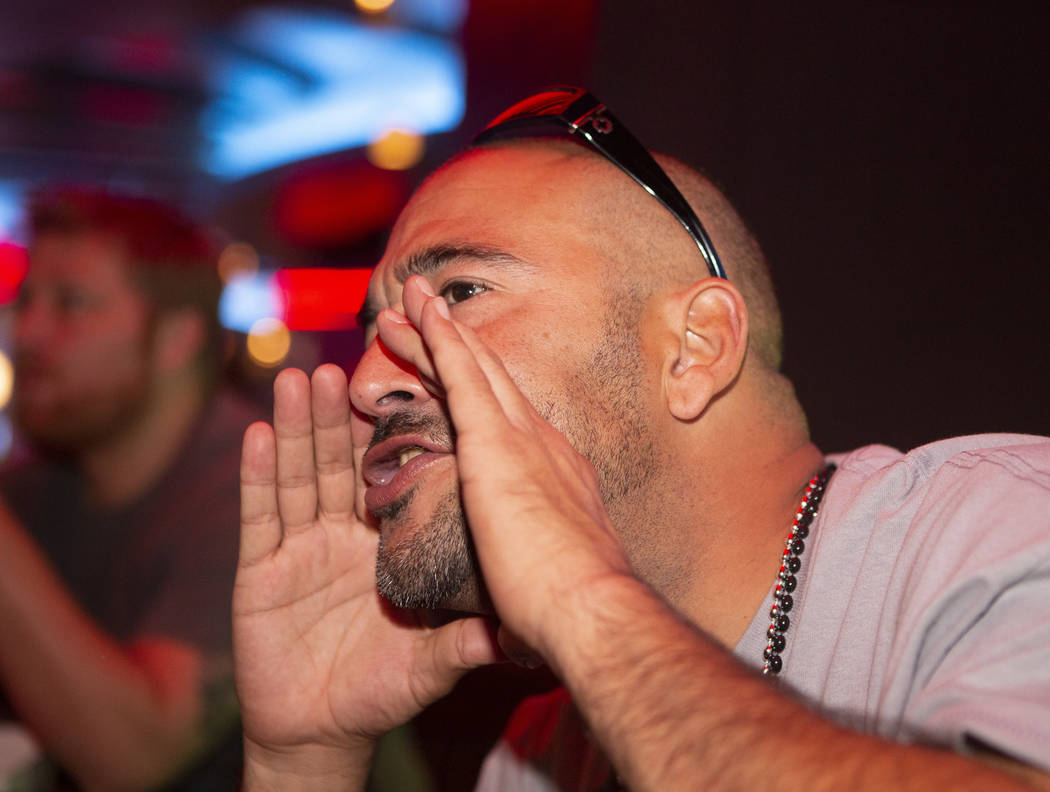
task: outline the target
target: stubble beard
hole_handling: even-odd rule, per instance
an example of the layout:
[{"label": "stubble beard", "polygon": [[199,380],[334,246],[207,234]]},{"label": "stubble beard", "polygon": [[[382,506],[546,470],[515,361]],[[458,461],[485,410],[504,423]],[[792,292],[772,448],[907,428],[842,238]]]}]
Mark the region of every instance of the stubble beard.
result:
[{"label": "stubble beard", "polygon": [[[425,526],[406,524],[416,489],[374,514],[380,521],[380,534],[376,566],[377,587],[381,595],[397,607],[416,609],[451,609],[469,611],[481,611],[480,573],[457,488],[444,493]],[[397,530],[407,534],[395,543],[383,529],[384,524],[400,523]]]}]

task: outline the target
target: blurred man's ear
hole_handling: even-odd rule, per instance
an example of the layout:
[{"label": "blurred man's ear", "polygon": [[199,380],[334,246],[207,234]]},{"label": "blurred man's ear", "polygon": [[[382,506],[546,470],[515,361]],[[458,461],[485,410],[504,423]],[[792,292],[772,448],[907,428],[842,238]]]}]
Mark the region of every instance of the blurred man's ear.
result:
[{"label": "blurred man's ear", "polygon": [[179,371],[192,367],[199,357],[207,338],[205,321],[199,310],[192,308],[183,308],[162,312],[157,318],[153,336],[153,358],[157,372],[166,374]]}]

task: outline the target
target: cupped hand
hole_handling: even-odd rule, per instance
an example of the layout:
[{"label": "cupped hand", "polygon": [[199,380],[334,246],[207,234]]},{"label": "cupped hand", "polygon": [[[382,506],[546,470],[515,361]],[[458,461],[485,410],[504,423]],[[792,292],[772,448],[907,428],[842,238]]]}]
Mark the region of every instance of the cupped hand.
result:
[{"label": "cupped hand", "polygon": [[354,515],[355,484],[346,376],[340,368],[331,365],[319,367],[310,382],[302,371],[285,370],[275,380],[274,426],[254,423],[245,433],[241,473],[242,508],[241,547],[233,603],[235,668],[247,749],[282,758],[328,751],[336,762],[369,755],[374,738],[410,719],[428,704],[448,692],[465,670],[499,659],[489,625],[477,618],[460,620],[434,629],[423,626],[410,612],[396,611],[377,595],[375,580],[377,533]]},{"label": "cupped hand", "polygon": [[500,362],[471,329],[453,320],[443,298],[435,296],[424,277],[408,279],[403,292],[404,315],[387,310],[376,321],[380,338],[393,351],[442,387],[457,434],[456,457],[464,504],[488,591],[505,626],[556,666],[556,651],[565,645],[566,631],[573,629],[572,620],[557,618],[607,579],[631,576],[630,565],[606,512],[593,466],[572,447],[565,437],[538,414]]}]

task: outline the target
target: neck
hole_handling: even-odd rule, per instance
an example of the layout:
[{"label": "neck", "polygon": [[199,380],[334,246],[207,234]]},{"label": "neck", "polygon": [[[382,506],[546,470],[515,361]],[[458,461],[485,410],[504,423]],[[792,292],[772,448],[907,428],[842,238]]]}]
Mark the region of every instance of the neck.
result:
[{"label": "neck", "polygon": [[117,435],[84,451],[78,458],[79,466],[85,477],[92,501],[108,507],[117,507],[129,504],[147,492],[163,475],[182,448],[204,404],[204,390],[195,378],[186,376],[155,386],[149,405],[140,418]]},{"label": "neck", "polygon": [[719,415],[693,426],[702,436],[685,433],[678,448],[679,472],[679,494],[677,501],[686,509],[673,517],[679,527],[674,537],[676,575],[661,593],[681,612],[726,648],[732,648],[742,636],[775,580],[786,538],[809,479],[825,465],[821,451],[811,442],[800,409],[796,414],[757,411],[724,403],[717,407]]}]

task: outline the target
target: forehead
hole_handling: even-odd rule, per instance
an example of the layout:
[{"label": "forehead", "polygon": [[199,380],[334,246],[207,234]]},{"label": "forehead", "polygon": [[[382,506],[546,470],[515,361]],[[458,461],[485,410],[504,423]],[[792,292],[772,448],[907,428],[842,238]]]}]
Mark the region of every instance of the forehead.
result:
[{"label": "forehead", "polygon": [[575,268],[587,267],[585,252],[592,251],[601,231],[588,211],[585,197],[602,172],[595,173],[589,159],[540,148],[473,150],[436,172],[413,197],[394,227],[386,253],[376,269],[370,289],[370,299],[385,303],[383,296],[397,289],[412,269],[408,263],[421,254],[438,248],[485,250],[493,254],[505,254],[525,262],[553,266],[575,255]]},{"label": "forehead", "polygon": [[126,253],[119,241],[107,235],[94,232],[75,232],[71,233],[45,233],[35,239],[29,249],[29,270],[26,277],[36,281],[52,280],[89,285],[99,289],[130,287]]}]

